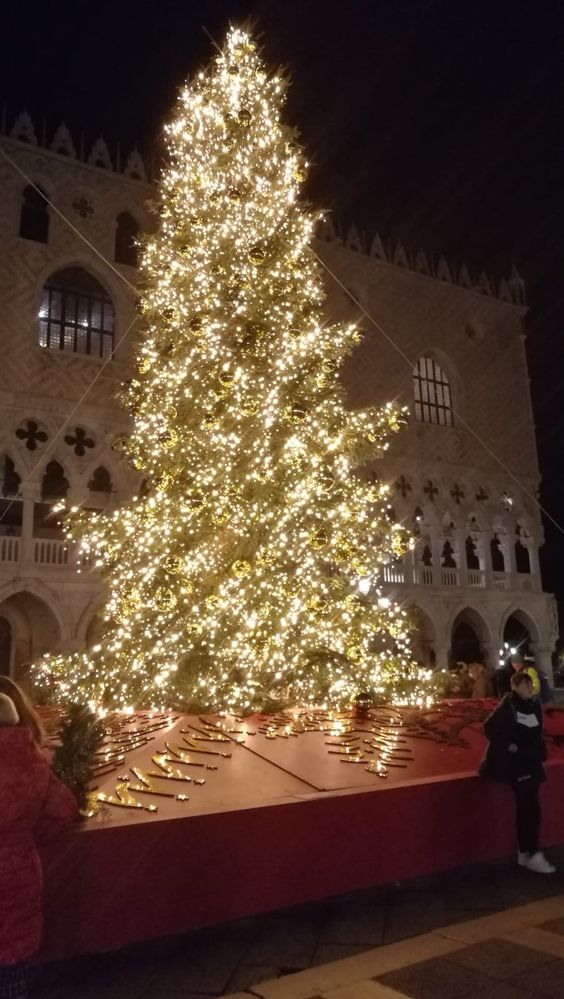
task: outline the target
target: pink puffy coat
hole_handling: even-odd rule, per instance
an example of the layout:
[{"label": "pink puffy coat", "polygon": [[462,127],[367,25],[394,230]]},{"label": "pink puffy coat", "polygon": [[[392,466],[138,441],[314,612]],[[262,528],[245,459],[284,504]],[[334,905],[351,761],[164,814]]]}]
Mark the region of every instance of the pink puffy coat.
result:
[{"label": "pink puffy coat", "polygon": [[0,727],[0,966],[13,964],[24,961],[37,951],[40,941],[42,922],[42,907],[41,903],[42,875],[37,845],[76,819],[77,807],[73,795],[53,774],[47,762],[34,745],[30,732],[24,727]]}]

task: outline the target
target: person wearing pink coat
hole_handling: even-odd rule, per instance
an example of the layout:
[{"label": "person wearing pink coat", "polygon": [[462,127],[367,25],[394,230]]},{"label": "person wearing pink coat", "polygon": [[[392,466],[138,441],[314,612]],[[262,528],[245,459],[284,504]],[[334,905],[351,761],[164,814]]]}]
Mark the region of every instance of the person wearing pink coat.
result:
[{"label": "person wearing pink coat", "polygon": [[39,948],[42,926],[42,872],[37,846],[73,822],[77,816],[77,806],[73,795],[53,774],[46,760],[37,747],[30,729],[22,726],[14,702],[6,695],[0,692],[0,999],[27,999],[27,962]]}]

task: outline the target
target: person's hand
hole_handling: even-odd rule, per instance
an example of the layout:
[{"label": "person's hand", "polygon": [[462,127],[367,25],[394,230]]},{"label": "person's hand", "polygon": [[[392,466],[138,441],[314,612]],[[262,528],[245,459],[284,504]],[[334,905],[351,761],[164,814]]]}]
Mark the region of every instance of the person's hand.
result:
[{"label": "person's hand", "polygon": [[508,751],[511,753],[515,753],[518,751],[518,747],[516,744],[512,743],[508,745]]}]

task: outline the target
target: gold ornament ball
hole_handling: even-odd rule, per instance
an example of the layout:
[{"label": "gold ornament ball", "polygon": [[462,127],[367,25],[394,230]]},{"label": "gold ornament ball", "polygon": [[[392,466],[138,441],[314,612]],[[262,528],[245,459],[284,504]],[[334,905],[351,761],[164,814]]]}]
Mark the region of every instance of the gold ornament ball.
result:
[{"label": "gold ornament ball", "polygon": [[233,575],[237,578],[244,578],[248,576],[251,572],[251,565],[249,561],[243,559],[235,561],[232,565],[231,570]]},{"label": "gold ornament ball", "polygon": [[250,110],[246,108],[242,108],[239,112],[238,119],[239,124],[244,127],[248,127],[252,120],[252,115]]},{"label": "gold ornament ball", "polygon": [[307,417],[307,409],[303,403],[296,403],[287,410],[288,417],[292,423],[297,424],[301,423]]},{"label": "gold ornament ball", "polygon": [[267,255],[265,247],[260,244],[255,244],[250,248],[249,253],[249,258],[251,262],[257,265],[261,265],[265,262]]},{"label": "gold ornament ball", "polygon": [[204,322],[202,318],[203,317],[195,316],[189,321],[188,325],[191,332],[196,336],[201,336],[203,332],[204,328]]},{"label": "gold ornament ball", "polygon": [[320,528],[308,535],[308,540],[311,546],[316,550],[321,550],[328,544],[328,534],[324,528]]},{"label": "gold ornament ball", "polygon": [[163,450],[168,451],[174,448],[178,441],[178,435],[174,428],[170,428],[162,434],[160,436],[160,442]]},{"label": "gold ornament ball", "polygon": [[112,450],[119,452],[124,450],[128,447],[129,438],[125,435],[117,435],[113,440],[111,445]]},{"label": "gold ornament ball", "polygon": [[184,565],[184,560],[181,556],[175,555],[168,558],[165,563],[165,569],[168,573],[176,575],[181,573],[183,569]]},{"label": "gold ornament ball", "polygon": [[361,662],[363,657],[362,650],[359,645],[354,645],[347,648],[346,653],[348,658],[353,664],[357,665]]},{"label": "gold ornament ball", "polygon": [[251,416],[255,415],[258,411],[258,404],[255,400],[251,400],[245,403],[241,408],[241,413],[246,416]]},{"label": "gold ornament ball", "polygon": [[170,591],[162,591],[158,593],[157,592],[156,601],[157,608],[162,611],[169,611],[174,609],[177,604],[177,599],[174,593]]},{"label": "gold ornament ball", "polygon": [[188,495],[186,499],[189,505],[194,512],[199,512],[204,508],[205,504],[205,497],[200,493],[194,493]]}]

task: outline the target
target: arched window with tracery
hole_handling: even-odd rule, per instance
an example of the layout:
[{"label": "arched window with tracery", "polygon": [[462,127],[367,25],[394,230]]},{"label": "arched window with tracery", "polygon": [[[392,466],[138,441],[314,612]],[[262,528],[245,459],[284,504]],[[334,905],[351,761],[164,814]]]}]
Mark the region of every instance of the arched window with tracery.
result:
[{"label": "arched window with tracery", "polygon": [[134,217],[127,212],[124,212],[117,216],[116,224],[115,247],[115,258],[116,262],[136,267],[138,263],[138,249],[137,240],[139,233],[139,226]]},{"label": "arched window with tracery", "polygon": [[23,190],[21,202],[19,232],[20,237],[40,243],[47,243],[49,235],[49,210],[45,195],[39,188],[30,185]]},{"label": "arched window with tracery", "polygon": [[93,275],[79,267],[69,267],[55,273],[49,277],[43,288],[39,316],[38,343],[43,347],[99,357],[111,357],[114,346],[114,307],[105,289]]},{"label": "arched window with tracery", "polygon": [[453,426],[454,422],[453,416],[451,391],[448,379],[440,366],[434,359],[424,356],[419,359],[413,371],[414,415],[417,421],[446,426]]}]

